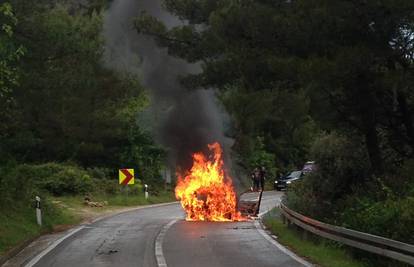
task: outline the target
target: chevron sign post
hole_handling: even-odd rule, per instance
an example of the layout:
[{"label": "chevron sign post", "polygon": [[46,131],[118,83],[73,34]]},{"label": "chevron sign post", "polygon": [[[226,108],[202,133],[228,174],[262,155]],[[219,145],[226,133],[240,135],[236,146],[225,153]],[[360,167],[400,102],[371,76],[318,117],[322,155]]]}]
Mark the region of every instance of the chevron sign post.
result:
[{"label": "chevron sign post", "polygon": [[134,169],[119,169],[119,184],[122,185],[133,185],[134,183]]}]

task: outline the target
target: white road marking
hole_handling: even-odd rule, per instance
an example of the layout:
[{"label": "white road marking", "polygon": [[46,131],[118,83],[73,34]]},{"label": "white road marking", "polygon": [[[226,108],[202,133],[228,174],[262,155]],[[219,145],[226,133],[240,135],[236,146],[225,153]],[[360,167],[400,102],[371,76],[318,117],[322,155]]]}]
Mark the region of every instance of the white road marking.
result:
[{"label": "white road marking", "polygon": [[[281,251],[296,261],[307,267],[312,267],[315,266],[310,263],[301,258],[291,251],[279,243],[269,235],[266,232],[262,227],[259,221],[255,220],[257,221],[254,221],[254,224],[258,232],[267,240]],[[262,215],[264,214],[263,212]]]},{"label": "white road marking", "polygon": [[177,201],[174,202],[170,202],[157,204],[145,205],[137,207],[126,209],[122,211],[115,213],[107,215],[102,216],[97,218],[93,220],[89,223],[87,224],[92,224],[102,220],[116,216],[121,214],[139,210],[143,209],[160,207],[181,203]]},{"label": "white road marking", "polygon": [[[69,231],[69,233],[53,242],[51,245],[37,255],[25,265],[23,266],[28,267],[32,267],[39,262],[41,258],[42,258],[51,251],[55,248],[66,239],[83,229],[88,228],[88,226],[86,225],[82,225]],[[106,215],[95,219],[90,223],[88,225],[90,225],[99,221],[125,213],[130,212],[137,210],[151,208],[160,207],[178,203],[180,202],[169,202],[167,203],[155,204],[137,207],[122,211],[118,213]]]},{"label": "white road marking", "polygon": [[86,227],[82,226],[79,226],[81,227],[76,228],[70,232],[66,235],[55,241],[49,247],[44,250],[30,261],[30,262],[25,265],[25,267],[31,267],[35,265],[38,261],[48,253],[55,248],[62,242],[66,239],[83,229]]},{"label": "white road marking", "polygon": [[164,240],[166,233],[171,226],[179,220],[177,219],[171,221],[162,228],[160,232],[156,238],[155,245],[155,254],[158,267],[167,267],[167,264],[163,253],[162,244]]}]

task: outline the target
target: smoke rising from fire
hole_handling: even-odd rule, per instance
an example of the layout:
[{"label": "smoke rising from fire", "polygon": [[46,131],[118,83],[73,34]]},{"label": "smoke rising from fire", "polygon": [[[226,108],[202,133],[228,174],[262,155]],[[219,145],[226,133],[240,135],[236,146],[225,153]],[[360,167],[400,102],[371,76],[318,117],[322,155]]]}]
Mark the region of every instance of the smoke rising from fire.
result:
[{"label": "smoke rising from fire", "polygon": [[153,130],[157,140],[169,149],[169,158],[171,166],[178,166],[184,169],[190,169],[192,161],[191,155],[195,152],[204,150],[207,144],[217,141],[223,145],[225,152],[228,152],[231,141],[223,135],[223,119],[227,115],[219,108],[213,90],[196,90],[190,91],[182,87],[177,80],[177,76],[189,73],[196,73],[200,71],[200,67],[196,64],[190,64],[180,59],[169,56],[166,50],[158,47],[150,37],[138,35],[133,28],[133,18],[139,15],[141,11],[145,11],[163,21],[169,28],[183,23],[161,8],[161,0],[114,0],[105,16],[104,27],[104,35],[106,43],[106,63],[109,67],[119,70],[138,73],[144,86],[150,89],[152,100],[152,105],[147,113],[153,123]]}]

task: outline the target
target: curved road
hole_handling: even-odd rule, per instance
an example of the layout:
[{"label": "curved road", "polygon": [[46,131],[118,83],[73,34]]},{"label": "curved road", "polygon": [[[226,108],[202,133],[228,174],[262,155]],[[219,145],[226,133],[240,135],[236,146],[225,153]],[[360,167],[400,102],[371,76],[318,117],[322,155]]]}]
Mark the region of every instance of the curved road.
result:
[{"label": "curved road", "polygon": [[[135,266],[158,266],[155,254],[155,239],[160,240],[159,233],[173,220],[177,220],[165,233],[161,241],[163,258],[169,267],[204,266],[208,267],[223,266],[275,266],[280,267],[289,266],[294,267],[303,265],[277,248],[257,227],[257,222],[252,221],[246,222],[221,223],[201,222],[187,222],[183,220],[184,214],[178,203],[168,205],[144,209],[123,213],[97,222],[82,228],[77,232],[64,240],[40,259],[34,266],[39,267],[47,267],[51,266],[62,267],[105,266],[130,267]],[[265,212],[279,203],[281,194],[274,192],[266,192],[263,196],[261,212]]]}]

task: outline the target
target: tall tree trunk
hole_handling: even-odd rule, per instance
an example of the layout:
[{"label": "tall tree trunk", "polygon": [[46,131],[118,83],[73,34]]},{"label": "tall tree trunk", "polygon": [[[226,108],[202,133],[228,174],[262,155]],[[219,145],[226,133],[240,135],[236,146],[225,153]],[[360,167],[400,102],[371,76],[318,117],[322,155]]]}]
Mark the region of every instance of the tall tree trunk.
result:
[{"label": "tall tree trunk", "polygon": [[379,143],[376,129],[375,124],[373,125],[366,125],[365,138],[366,145],[368,153],[371,166],[371,172],[378,175],[383,173],[384,167],[383,169],[383,164],[381,154],[379,147]]},{"label": "tall tree trunk", "polygon": [[399,109],[402,115],[402,117],[403,123],[406,129],[407,135],[409,142],[410,147],[411,145],[411,155],[413,155],[414,153],[414,131],[413,120],[411,112],[408,107],[406,96],[404,92],[400,90],[398,90],[397,94],[397,98]]},{"label": "tall tree trunk", "polygon": [[362,124],[362,129],[364,134],[366,146],[371,166],[371,173],[378,175],[382,174],[384,169],[383,164],[381,153],[379,145],[379,141],[377,131],[377,101],[374,90],[370,87],[368,82],[364,78],[359,81],[361,85],[360,90],[360,97],[359,101],[360,109],[361,114],[359,114]]}]

